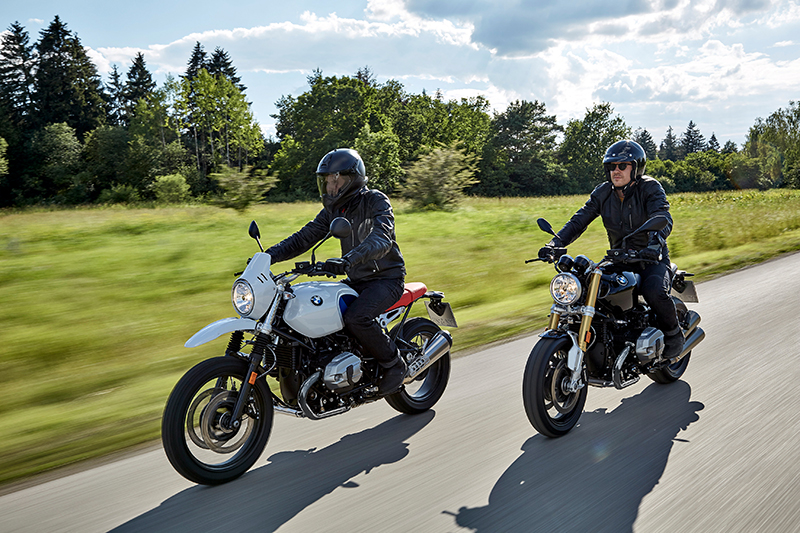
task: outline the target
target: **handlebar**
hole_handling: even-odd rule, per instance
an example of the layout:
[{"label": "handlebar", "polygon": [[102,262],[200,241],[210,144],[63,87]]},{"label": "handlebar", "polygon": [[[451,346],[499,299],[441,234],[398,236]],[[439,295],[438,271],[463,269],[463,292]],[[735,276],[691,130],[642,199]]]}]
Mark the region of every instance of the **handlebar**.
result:
[{"label": "handlebar", "polygon": [[312,263],[308,261],[304,261],[295,263],[295,268],[290,271],[291,273],[309,276],[324,276],[334,278],[338,275],[324,269],[325,263],[321,262]]},{"label": "handlebar", "polygon": [[658,263],[658,260],[646,259],[639,256],[640,251],[629,249],[628,250],[622,249],[609,249],[605,258],[605,260],[615,263]]},{"label": "handlebar", "polygon": [[542,262],[552,263],[556,262],[559,258],[567,253],[567,247],[552,247],[553,253],[545,257],[540,257],[532,259],[526,260],[525,264],[538,261],[544,261]]},{"label": "handlebar", "polygon": [[[603,261],[610,263],[657,263],[657,260],[646,259],[639,257],[639,251],[630,249],[608,249]],[[567,252],[566,248],[560,247],[558,248],[553,248],[553,253],[543,257],[526,260],[524,264],[540,261],[548,263],[555,263]]]}]

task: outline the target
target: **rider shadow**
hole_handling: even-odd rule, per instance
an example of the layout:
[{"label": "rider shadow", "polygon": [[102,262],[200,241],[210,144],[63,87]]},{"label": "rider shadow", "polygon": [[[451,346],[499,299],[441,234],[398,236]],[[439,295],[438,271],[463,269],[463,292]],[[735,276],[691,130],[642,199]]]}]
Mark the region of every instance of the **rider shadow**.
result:
[{"label": "rider shadow", "polygon": [[302,511],[339,487],[354,488],[359,486],[352,479],[377,467],[400,461],[409,454],[407,440],[427,425],[434,417],[433,410],[414,416],[398,415],[373,428],[342,437],[338,442],[319,450],[315,449],[280,452],[271,455],[268,464],[251,471],[233,482],[215,487],[196,486],[183,491],[165,501],[157,508],[135,518],[113,530],[117,532],[140,531],[213,531],[250,530],[256,523],[258,531],[275,531]]},{"label": "rider shadow", "polygon": [[473,508],[461,507],[457,513],[443,512],[454,515],[457,525],[482,533],[501,531],[527,533],[540,531],[615,532],[632,531],[642,499],[653,490],[663,473],[674,442],[688,442],[677,437],[678,433],[700,418],[697,412],[705,408],[701,402],[690,402],[691,387],[681,380],[667,387],[653,383],[636,396],[623,399],[621,405],[611,412],[601,409],[583,414],[578,428],[562,438],[550,439],[538,434],[528,439],[522,446],[523,454],[504,472],[491,491],[488,506]]}]

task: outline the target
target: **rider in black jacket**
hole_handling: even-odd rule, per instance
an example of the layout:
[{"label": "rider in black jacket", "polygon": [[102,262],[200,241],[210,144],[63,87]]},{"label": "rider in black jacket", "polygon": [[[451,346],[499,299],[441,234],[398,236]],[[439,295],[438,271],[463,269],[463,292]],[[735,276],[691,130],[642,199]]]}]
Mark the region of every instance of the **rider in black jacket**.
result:
[{"label": "rider in black jacket", "polygon": [[607,232],[611,249],[621,247],[623,237],[636,229],[649,219],[657,215],[664,215],[670,223],[660,231],[635,236],[628,241],[628,247],[639,251],[639,256],[652,262],[629,267],[640,274],[640,290],[647,303],[655,313],[657,322],[665,337],[665,348],[661,359],[668,360],[678,356],[683,349],[683,336],[678,322],[675,304],[669,293],[671,285],[669,252],[666,241],[672,229],[672,221],[665,192],[659,182],[645,175],[646,154],[639,144],[631,140],[623,140],[611,145],[606,152],[603,161],[607,181],[597,186],[584,206],[569,220],[552,241],[540,251],[540,258],[552,253],[552,247],[567,246],[578,238],[597,216],[601,217]]},{"label": "rider in black jacket", "polygon": [[393,210],[387,196],[380,191],[367,189],[364,163],[356,151],[348,149],[335,149],[324,156],[317,167],[317,180],[323,207],[317,216],[294,234],[266,250],[274,263],[293,258],[309,250],[328,233],[330,222],[337,217],[346,217],[352,226],[351,235],[341,240],[342,257],[327,260],[324,269],[338,275],[348,274],[348,278],[343,281],[352,287],[360,296],[348,306],[343,316],[345,326],[360,342],[366,353],[374,358],[385,369],[378,385],[380,394],[391,394],[401,386],[406,373],[407,367],[396,346],[374,319],[395,303],[403,294],[405,271],[404,261],[395,238]]}]

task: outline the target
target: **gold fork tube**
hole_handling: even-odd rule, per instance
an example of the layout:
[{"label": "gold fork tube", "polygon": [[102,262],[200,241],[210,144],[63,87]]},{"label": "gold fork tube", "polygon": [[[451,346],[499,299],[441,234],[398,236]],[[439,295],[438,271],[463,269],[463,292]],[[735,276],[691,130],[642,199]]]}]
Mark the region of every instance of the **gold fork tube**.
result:
[{"label": "gold fork tube", "polygon": [[588,347],[588,338],[595,310],[595,306],[599,289],[602,272],[596,268],[590,275],[588,287],[588,291],[584,307],[583,315],[579,331],[579,348],[585,353]]},{"label": "gold fork tube", "polygon": [[558,313],[553,310],[551,310],[550,319],[548,327],[549,330],[553,330],[557,329],[560,319],[560,313]]}]

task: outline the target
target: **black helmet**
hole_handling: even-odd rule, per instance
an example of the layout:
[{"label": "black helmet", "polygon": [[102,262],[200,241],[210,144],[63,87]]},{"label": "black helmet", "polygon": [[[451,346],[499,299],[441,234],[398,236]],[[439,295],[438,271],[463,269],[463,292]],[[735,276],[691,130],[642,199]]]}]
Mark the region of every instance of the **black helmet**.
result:
[{"label": "black helmet", "polygon": [[[637,178],[641,177],[645,173],[646,159],[646,154],[642,147],[636,142],[632,140],[622,140],[611,145],[607,150],[603,159],[603,163],[631,162],[633,166],[632,178],[631,183],[635,182]],[[610,170],[603,166],[607,181],[611,181]]]},{"label": "black helmet", "polygon": [[[320,161],[317,168],[317,182],[323,205],[329,212],[333,212],[344,204],[358,192],[367,182],[364,163],[360,156],[355,150],[343,148],[333,150],[325,155]],[[327,195],[326,182],[327,174],[337,174],[346,179],[346,183],[342,185],[335,196]]]}]

